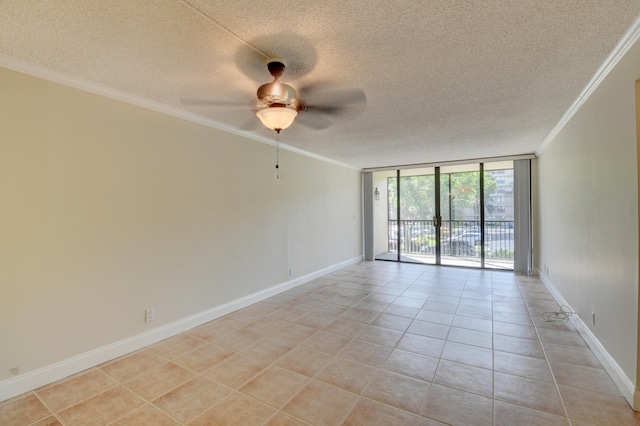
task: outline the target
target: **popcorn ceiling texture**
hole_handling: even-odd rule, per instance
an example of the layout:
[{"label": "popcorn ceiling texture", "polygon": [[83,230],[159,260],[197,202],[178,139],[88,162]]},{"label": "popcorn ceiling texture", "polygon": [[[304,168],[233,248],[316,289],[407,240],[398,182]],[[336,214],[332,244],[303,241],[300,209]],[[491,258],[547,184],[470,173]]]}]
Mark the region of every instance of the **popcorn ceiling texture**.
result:
[{"label": "popcorn ceiling texture", "polygon": [[[288,65],[282,80],[298,88],[304,101],[313,106],[313,92],[304,97],[304,87],[361,88],[367,95],[367,106],[361,114],[348,114],[327,130],[313,130],[296,123],[282,134],[282,143],[358,167],[372,167],[534,153],[640,13],[638,0],[587,1],[583,0],[409,1],[306,1],[116,0],[85,1],[69,0],[0,0],[0,53],[27,61],[86,80],[176,107],[181,107],[232,127],[249,128],[248,135],[272,138],[271,132],[259,126],[251,108],[258,85],[270,81],[264,56],[283,58]],[[181,106],[180,98],[193,97],[239,105]]]}]

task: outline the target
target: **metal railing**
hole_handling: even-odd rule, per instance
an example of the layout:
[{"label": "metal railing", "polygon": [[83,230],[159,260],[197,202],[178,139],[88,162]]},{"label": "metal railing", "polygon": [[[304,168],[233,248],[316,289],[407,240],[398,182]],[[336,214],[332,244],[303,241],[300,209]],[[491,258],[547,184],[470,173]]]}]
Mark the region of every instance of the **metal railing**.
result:
[{"label": "metal railing", "polygon": [[[481,235],[480,220],[443,220],[441,228],[441,254],[453,256],[479,256],[483,246]],[[400,249],[402,253],[425,254],[435,254],[436,241],[434,220],[402,220],[400,224]],[[513,237],[513,221],[505,220],[491,220],[485,221],[484,232],[484,244],[485,258],[507,260],[513,259],[514,242]],[[397,231],[398,221],[390,220],[388,224],[389,244],[389,251],[398,252],[398,235]]]}]

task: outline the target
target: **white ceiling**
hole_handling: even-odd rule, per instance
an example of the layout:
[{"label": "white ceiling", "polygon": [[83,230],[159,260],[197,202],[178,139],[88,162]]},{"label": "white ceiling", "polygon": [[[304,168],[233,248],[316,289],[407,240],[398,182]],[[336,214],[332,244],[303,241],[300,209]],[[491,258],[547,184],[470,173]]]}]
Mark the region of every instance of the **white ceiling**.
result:
[{"label": "white ceiling", "polygon": [[[250,137],[273,141],[274,133],[260,125],[251,108],[258,85],[272,81],[265,66],[267,57],[282,57],[288,65],[282,80],[298,88],[304,101],[312,105],[333,99],[316,90],[362,89],[368,99],[364,110],[349,108],[326,130],[314,130],[297,123],[281,133],[282,143],[358,167],[376,167],[533,153],[550,133],[640,13],[639,0],[387,0],[383,2],[334,0],[314,1],[286,0],[93,0],[0,0],[0,53],[91,82],[194,113],[239,129]],[[182,106],[186,99],[214,100],[218,105]],[[305,96],[305,87],[316,88]]]}]

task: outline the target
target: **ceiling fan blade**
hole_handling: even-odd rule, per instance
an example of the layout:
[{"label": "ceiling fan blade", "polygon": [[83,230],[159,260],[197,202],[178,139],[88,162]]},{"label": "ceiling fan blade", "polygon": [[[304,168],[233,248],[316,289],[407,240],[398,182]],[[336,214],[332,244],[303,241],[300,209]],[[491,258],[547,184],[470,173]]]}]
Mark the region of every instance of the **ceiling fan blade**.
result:
[{"label": "ceiling fan blade", "polygon": [[337,119],[341,120],[352,119],[358,116],[364,111],[366,104],[366,97],[362,91],[355,91],[351,90],[347,92],[342,91],[343,97],[336,102],[334,97],[330,103],[315,103],[305,106],[305,110],[300,115],[301,117],[307,114],[314,117],[318,116],[323,117],[327,120]]},{"label": "ceiling fan blade", "polygon": [[322,90],[322,85],[313,87],[309,86],[305,87],[306,93],[301,96],[305,105],[305,109],[301,115],[312,113],[315,115],[324,115],[327,120],[331,117],[338,117],[341,119],[347,119],[357,117],[364,109],[366,105],[367,99],[364,91],[358,88],[346,89],[336,89]]},{"label": "ceiling fan blade", "polygon": [[332,115],[336,116],[340,115],[347,108],[338,106],[326,106],[310,105],[306,105],[304,111],[305,113],[309,112],[314,113],[320,113],[328,115]]},{"label": "ceiling fan blade", "polygon": [[326,129],[330,127],[334,124],[332,120],[325,116],[321,113],[316,113],[312,110],[305,110],[299,114],[296,118],[295,122],[305,127],[316,130],[322,130]]},{"label": "ceiling fan blade", "polygon": [[238,127],[239,130],[248,131],[255,131],[259,130],[262,126],[258,118],[254,115],[255,116],[251,117],[244,122],[239,126]]},{"label": "ceiling fan blade", "polygon": [[[255,112],[256,108],[265,106],[256,101],[224,101],[195,97],[181,97],[180,100],[181,105],[188,107],[214,107],[212,108],[220,107],[224,109],[233,109],[235,110],[244,109]],[[237,127],[238,130],[249,131],[257,131],[260,127],[260,121],[253,115]]]},{"label": "ceiling fan blade", "polygon": [[193,97],[182,97],[179,99],[182,106],[204,106],[225,107],[248,108],[252,108],[256,107],[256,102],[252,101],[231,101],[210,99]]},{"label": "ceiling fan blade", "polygon": [[344,89],[336,88],[331,88],[328,84],[322,83],[313,83],[302,86],[298,90],[300,98],[307,103],[317,105],[333,105],[340,106],[345,105],[362,104],[367,102],[366,95],[362,89],[358,88],[348,88]]},{"label": "ceiling fan blade", "polygon": [[358,105],[365,104],[367,100],[366,96],[363,90],[359,89],[343,89],[341,90],[333,90],[320,93],[316,96],[313,97],[318,99],[312,103],[320,105],[320,104],[341,106],[350,105]]}]

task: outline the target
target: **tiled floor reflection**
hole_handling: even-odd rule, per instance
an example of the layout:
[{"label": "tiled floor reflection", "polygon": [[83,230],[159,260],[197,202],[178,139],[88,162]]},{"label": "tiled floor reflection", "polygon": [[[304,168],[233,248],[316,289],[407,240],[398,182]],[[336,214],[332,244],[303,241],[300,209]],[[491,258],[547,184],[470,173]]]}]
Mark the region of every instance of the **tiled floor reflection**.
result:
[{"label": "tiled floor reflection", "polygon": [[559,309],[539,279],[498,271],[487,271],[379,262],[361,262],[142,350],[0,404],[0,425],[381,425],[640,425],[640,416],[632,410],[586,344],[571,324],[547,323],[539,315]]}]

